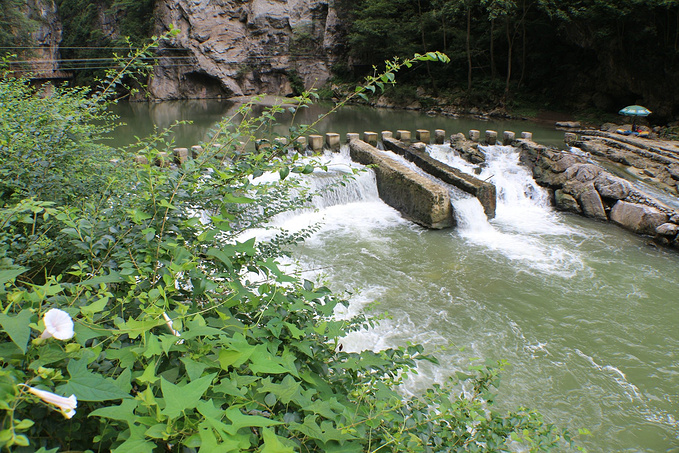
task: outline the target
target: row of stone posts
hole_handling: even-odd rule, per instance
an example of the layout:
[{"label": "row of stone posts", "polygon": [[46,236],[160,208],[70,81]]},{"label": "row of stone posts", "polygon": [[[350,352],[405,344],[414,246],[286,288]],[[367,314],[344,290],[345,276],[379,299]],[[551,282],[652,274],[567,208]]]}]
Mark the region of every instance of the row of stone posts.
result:
[{"label": "row of stone posts", "polygon": [[[413,142],[440,144],[445,142],[446,130],[436,129],[432,137],[431,131],[418,128],[415,132],[414,141],[411,131],[407,130],[387,131],[382,131],[380,136],[377,132],[367,131],[363,132],[362,140],[376,147],[379,139],[392,138],[408,143]],[[340,133],[327,133],[324,135],[312,135],[298,137],[292,145],[293,148],[299,151],[309,150],[314,153],[319,153],[326,149],[333,151],[339,151],[341,144]],[[159,153],[155,165],[166,166],[173,162],[180,165],[190,158],[196,158],[203,150],[201,146],[197,145],[190,148],[175,148],[170,156],[166,153]],[[491,130],[485,130],[484,144],[495,145],[498,141],[498,132]],[[504,131],[501,143],[510,144],[515,141],[515,133],[511,131]],[[470,130],[468,134],[469,141],[481,142],[481,132],[477,130]],[[271,145],[268,140],[258,140],[255,144],[257,149]],[[273,141],[280,146],[288,146],[287,139],[282,136]],[[347,133],[346,142],[361,138],[359,133]],[[532,140],[532,132],[521,132],[521,139]],[[136,161],[141,164],[146,163],[146,158],[142,156],[137,156]]]}]

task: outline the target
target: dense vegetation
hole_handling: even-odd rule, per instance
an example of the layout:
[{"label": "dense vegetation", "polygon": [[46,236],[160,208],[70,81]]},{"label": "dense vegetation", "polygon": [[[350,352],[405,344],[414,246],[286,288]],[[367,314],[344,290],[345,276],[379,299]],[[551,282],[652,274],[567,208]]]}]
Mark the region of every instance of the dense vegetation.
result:
[{"label": "dense vegetation", "polygon": [[[0,78],[0,293],[0,449],[13,451],[216,452],[256,451],[260,452],[499,451],[521,448],[544,452],[567,442],[569,437],[543,421],[539,414],[525,409],[499,412],[492,405],[499,372],[480,363],[415,397],[405,398],[398,387],[420,360],[436,361],[417,344],[381,351],[346,352],[340,347],[343,335],[376,322],[362,317],[342,321],[333,316],[336,306],[347,303],[326,288],[283,271],[277,259],[314,230],[297,233],[278,232],[270,241],[245,240],[240,233],[263,226],[276,214],[304,206],[312,196],[301,175],[324,171],[315,161],[275,146],[255,148],[248,144],[274,121],[280,106],[253,117],[250,104],[218,125],[195,158],[171,165],[172,144],[163,130],[128,149],[111,149],[98,140],[114,125],[105,108],[122,77],[112,74],[98,90],[59,88],[50,93],[34,89],[25,79]],[[397,70],[417,63],[447,60],[443,55],[432,53],[390,64],[384,74],[368,79],[352,96],[361,96],[392,83]],[[297,99],[303,106],[312,101],[310,92]],[[137,154],[151,163],[132,164]],[[291,128],[291,140],[306,128]]]},{"label": "dense vegetation", "polygon": [[679,112],[679,1],[673,0],[557,0],[367,0],[351,1],[338,0],[345,22],[351,24],[348,39],[348,53],[367,68],[395,55],[407,55],[417,52],[436,50],[446,53],[453,63],[444,67],[426,66],[406,76],[407,81],[428,88],[431,94],[478,106],[513,105],[517,103],[532,103],[539,107],[555,106],[581,110],[589,108],[615,112],[622,106],[635,103],[649,105],[657,120],[676,118]]}]

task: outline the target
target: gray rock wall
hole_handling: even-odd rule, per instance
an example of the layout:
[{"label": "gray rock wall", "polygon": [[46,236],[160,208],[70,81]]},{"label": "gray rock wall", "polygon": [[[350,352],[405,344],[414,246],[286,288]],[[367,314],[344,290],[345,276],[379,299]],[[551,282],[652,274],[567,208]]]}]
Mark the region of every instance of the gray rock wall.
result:
[{"label": "gray rock wall", "polygon": [[155,71],[149,87],[151,94],[158,99],[224,97],[258,94],[287,95],[293,92],[292,83],[302,83],[306,89],[322,86],[330,77],[330,68],[341,52],[343,29],[331,2],[319,0],[251,0],[247,1],[211,0],[164,0],[157,7],[158,34],[166,31],[172,23],[181,30],[181,34],[165,46],[160,53],[164,57]]}]

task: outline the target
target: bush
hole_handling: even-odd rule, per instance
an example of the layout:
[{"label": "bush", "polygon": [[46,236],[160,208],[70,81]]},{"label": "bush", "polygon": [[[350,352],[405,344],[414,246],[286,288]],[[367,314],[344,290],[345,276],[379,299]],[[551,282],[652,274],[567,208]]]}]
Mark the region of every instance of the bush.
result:
[{"label": "bush", "polygon": [[[379,451],[504,451],[512,443],[525,445],[533,451],[547,451],[561,441],[561,434],[534,412],[523,409],[502,414],[491,408],[498,369],[480,365],[409,400],[399,393],[399,385],[420,359],[436,362],[418,344],[376,352],[347,353],[337,346],[345,333],[373,325],[363,317],[340,321],[332,316],[336,305],[346,303],[325,288],[281,271],[276,260],[286,245],[302,240],[311,230],[295,235],[280,233],[270,242],[240,239],[243,230],[264,225],[273,215],[302,206],[312,196],[293,175],[321,171],[318,165],[273,146],[255,151],[246,146],[281,110],[277,106],[254,118],[249,104],[241,109],[238,125],[225,120],[203,146],[204,153],[180,165],[101,166],[99,177],[116,182],[103,189],[67,185],[67,172],[90,178],[89,169],[77,165],[88,148],[98,157],[96,142],[74,138],[71,146],[63,146],[64,166],[46,153],[47,167],[55,169],[54,190],[27,191],[21,184],[11,191],[0,211],[0,248],[7,256],[0,264],[0,358],[0,405],[5,414],[0,432],[0,446],[17,451],[181,451],[340,452]],[[39,222],[58,232],[51,237],[56,247],[71,251],[56,266],[50,256],[39,269],[28,272],[18,257],[35,253],[24,237],[26,228]],[[105,97],[70,96],[62,92],[56,100],[62,116],[72,115],[79,128],[88,132],[106,104]],[[43,130],[58,130],[63,117],[26,116],[26,123],[9,122],[5,133],[19,137],[27,152],[33,152]],[[135,148],[152,164],[171,152],[172,143],[161,133],[139,142]],[[38,112],[45,101],[29,95],[22,83],[6,85],[8,94],[17,89],[18,107]],[[391,83],[397,65],[356,92],[361,96],[385,83]],[[280,175],[274,182],[254,184],[252,180],[265,173]]]}]

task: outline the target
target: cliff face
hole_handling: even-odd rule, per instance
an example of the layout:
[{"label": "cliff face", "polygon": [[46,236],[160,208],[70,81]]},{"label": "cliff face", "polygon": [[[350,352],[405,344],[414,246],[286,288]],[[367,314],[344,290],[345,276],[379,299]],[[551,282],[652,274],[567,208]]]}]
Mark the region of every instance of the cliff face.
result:
[{"label": "cliff face", "polygon": [[342,50],[342,28],[331,0],[165,0],[158,3],[156,12],[157,35],[167,30],[172,23],[181,30],[181,34],[160,49],[161,59],[150,81],[149,90],[154,98],[161,99],[228,97],[263,93],[281,95],[293,93],[296,89],[322,86],[330,77],[330,68],[338,59]]},{"label": "cliff face", "polygon": [[55,3],[49,0],[28,0],[23,10],[33,27],[31,35],[32,45],[36,47],[21,57],[29,62],[21,67],[16,73],[31,73],[37,78],[51,79],[63,77],[65,74],[60,71],[58,61],[60,57],[59,45],[62,38],[62,27]]}]

